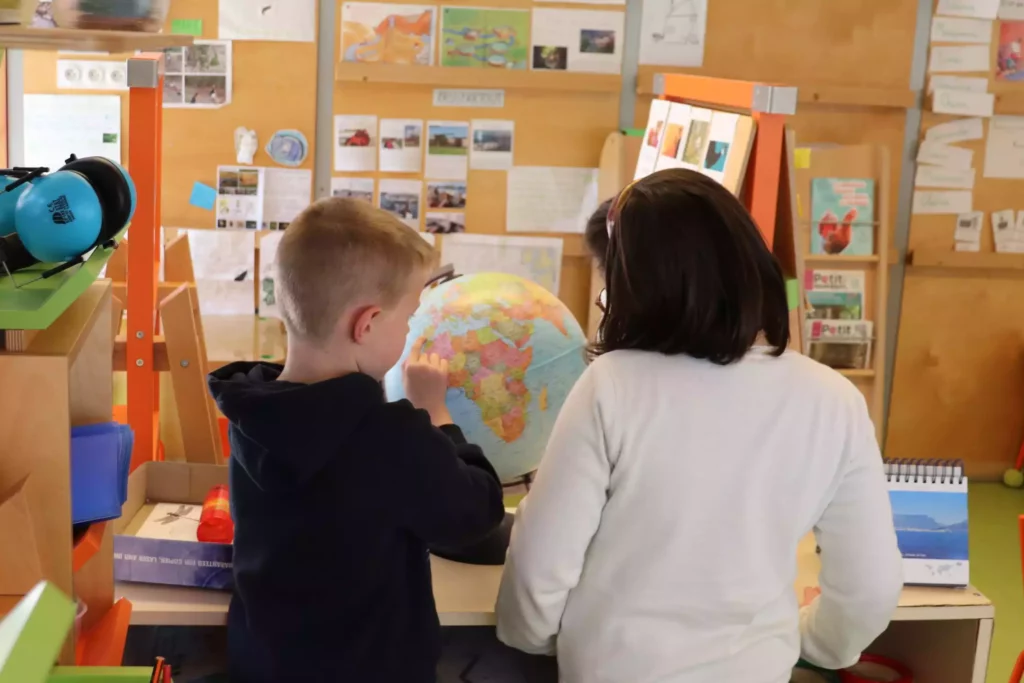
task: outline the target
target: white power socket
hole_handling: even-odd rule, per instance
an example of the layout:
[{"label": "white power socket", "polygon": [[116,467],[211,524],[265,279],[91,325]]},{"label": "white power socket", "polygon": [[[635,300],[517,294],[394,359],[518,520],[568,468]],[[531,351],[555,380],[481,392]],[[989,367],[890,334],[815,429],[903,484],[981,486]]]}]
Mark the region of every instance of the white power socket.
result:
[{"label": "white power socket", "polygon": [[57,85],[59,89],[93,90],[100,91],[122,91],[127,90],[127,68],[126,61],[104,61],[62,60],[58,59],[57,64]]}]

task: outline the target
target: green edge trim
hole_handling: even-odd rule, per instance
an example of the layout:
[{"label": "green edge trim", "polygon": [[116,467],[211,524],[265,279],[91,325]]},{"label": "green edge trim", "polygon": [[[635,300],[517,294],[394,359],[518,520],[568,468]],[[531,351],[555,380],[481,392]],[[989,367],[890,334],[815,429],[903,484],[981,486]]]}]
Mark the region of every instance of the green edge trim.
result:
[{"label": "green edge trim", "polygon": [[799,290],[799,282],[795,279],[790,279],[786,281],[786,290],[788,306],[789,310],[796,310],[799,306],[800,293]]}]

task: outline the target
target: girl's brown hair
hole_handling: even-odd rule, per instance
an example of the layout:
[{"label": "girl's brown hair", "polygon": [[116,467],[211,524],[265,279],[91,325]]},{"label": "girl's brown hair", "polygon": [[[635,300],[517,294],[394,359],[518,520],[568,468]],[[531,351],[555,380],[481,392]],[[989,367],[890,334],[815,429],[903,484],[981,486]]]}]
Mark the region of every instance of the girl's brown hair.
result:
[{"label": "girl's brown hair", "polygon": [[592,353],[599,355],[618,350],[642,350],[671,355],[684,354],[723,365],[741,360],[762,332],[774,355],[782,355],[790,339],[788,304],[783,273],[749,213],[733,195],[717,182],[691,170],[672,169],[656,172],[627,187],[612,203],[608,217],[610,236],[606,266],[607,306]]}]

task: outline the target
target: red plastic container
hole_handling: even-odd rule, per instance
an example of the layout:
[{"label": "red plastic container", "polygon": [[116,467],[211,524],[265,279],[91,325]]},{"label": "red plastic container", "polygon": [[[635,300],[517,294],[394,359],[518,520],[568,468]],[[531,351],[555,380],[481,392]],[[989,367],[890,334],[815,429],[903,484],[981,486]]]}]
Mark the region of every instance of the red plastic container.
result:
[{"label": "red plastic container", "polygon": [[234,527],[230,512],[228,487],[224,485],[219,485],[212,488],[204,501],[201,513],[200,522],[197,532],[197,538],[200,542],[229,544],[233,542]]}]

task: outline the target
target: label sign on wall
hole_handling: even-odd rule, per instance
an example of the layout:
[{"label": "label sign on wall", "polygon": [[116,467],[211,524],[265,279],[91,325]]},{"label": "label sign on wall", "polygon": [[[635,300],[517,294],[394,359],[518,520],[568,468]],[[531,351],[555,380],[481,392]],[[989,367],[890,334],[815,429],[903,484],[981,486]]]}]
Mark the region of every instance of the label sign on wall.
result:
[{"label": "label sign on wall", "polygon": [[504,104],[505,90],[473,89],[434,89],[433,94],[433,106],[438,107],[467,107],[490,108],[502,108]]}]

